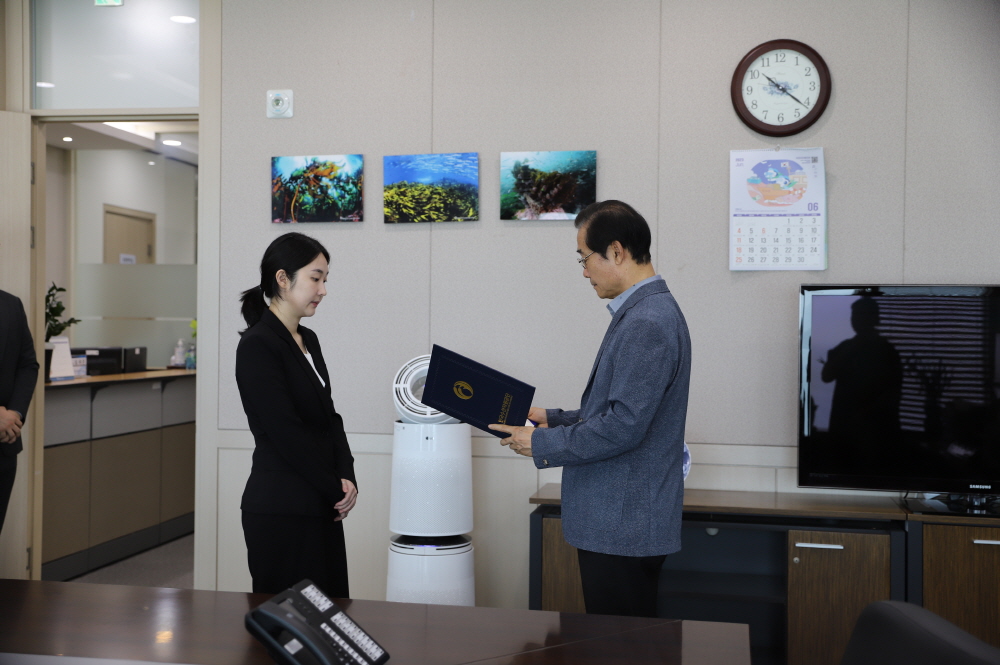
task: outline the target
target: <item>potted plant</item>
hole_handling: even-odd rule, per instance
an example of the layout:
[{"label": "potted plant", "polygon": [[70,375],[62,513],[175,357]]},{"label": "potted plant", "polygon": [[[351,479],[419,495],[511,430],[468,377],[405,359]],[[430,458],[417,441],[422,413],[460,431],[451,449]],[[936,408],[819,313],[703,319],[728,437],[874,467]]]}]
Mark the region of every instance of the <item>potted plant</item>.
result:
[{"label": "potted plant", "polygon": [[46,330],[45,339],[46,343],[45,354],[45,381],[49,382],[52,352],[52,347],[49,341],[52,337],[59,336],[70,326],[81,321],[77,318],[72,318],[61,320],[65,307],[59,298],[59,293],[63,293],[67,289],[56,286],[54,281],[46,293],[45,308],[45,318]]}]

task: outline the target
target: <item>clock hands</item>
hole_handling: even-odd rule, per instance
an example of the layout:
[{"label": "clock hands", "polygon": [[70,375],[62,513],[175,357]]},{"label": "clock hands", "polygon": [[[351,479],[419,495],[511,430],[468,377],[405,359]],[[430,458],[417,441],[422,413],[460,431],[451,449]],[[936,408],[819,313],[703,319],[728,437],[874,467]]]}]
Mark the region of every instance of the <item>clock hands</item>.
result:
[{"label": "clock hands", "polygon": [[797,98],[788,91],[789,90],[773,79],[762,72],[762,75],[769,80],[771,84],[776,87],[779,91],[788,96],[801,105],[805,108],[809,108],[804,104]]}]

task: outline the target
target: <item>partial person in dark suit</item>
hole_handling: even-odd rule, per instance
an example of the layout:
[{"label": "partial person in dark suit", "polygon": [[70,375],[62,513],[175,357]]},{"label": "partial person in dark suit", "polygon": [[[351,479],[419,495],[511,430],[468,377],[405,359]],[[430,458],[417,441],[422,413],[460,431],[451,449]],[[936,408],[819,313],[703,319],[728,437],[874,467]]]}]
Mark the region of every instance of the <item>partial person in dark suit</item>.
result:
[{"label": "partial person in dark suit", "polygon": [[21,431],[36,384],[39,367],[25,312],[20,299],[4,291],[0,291],[0,532],[3,525],[16,473],[17,455],[22,449]]},{"label": "partial person in dark suit", "polygon": [[242,520],[254,592],[278,593],[308,577],[330,596],[349,598],[346,550],[342,521],[355,506],[357,493],[353,459],[340,416],[332,403],[329,375],[316,334],[300,324],[300,318],[312,316],[327,293],[325,285],[329,270],[329,253],[317,240],[299,233],[289,233],[276,238],[266,250],[260,267],[261,283],[242,293],[242,313],[247,323],[237,349],[236,378],[243,405],[255,443],[251,473],[241,499]]},{"label": "partial person in dark suit", "polygon": [[585,604],[587,613],[656,617],[660,570],[667,555],[680,550],[683,495],[683,449],[691,363],[691,348],[688,327],[676,301],[650,262],[651,233],[645,219],[627,203],[611,200],[588,205],[576,218],[578,263],[600,298],[611,300],[607,306],[612,318],[600,348],[578,410],[531,408],[529,416],[539,427],[489,426],[513,435],[501,441],[517,453],[532,457],[537,468],[562,467],[562,522],[565,541],[577,548]]}]

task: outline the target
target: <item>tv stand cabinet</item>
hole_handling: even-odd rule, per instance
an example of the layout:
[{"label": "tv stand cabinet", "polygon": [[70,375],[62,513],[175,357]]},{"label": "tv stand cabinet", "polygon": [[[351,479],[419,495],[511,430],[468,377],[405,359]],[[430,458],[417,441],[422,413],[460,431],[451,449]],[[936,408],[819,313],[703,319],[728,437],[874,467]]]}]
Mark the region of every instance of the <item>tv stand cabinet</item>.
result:
[{"label": "tv stand cabinet", "polygon": [[[673,618],[749,623],[754,665],[770,663],[806,664],[839,663],[857,616],[866,605],[879,599],[906,599],[906,513],[892,497],[861,497],[850,495],[687,490],[684,499],[683,550],[667,557],[661,577],[659,615]],[[529,500],[538,506],[531,516],[530,609],[584,612],[575,550],[562,539],[559,484],[547,484]]]},{"label": "tv stand cabinet", "polygon": [[907,596],[910,601],[923,606],[990,644],[1000,647],[1000,518],[926,514],[909,514],[907,523],[909,575],[907,581]]}]

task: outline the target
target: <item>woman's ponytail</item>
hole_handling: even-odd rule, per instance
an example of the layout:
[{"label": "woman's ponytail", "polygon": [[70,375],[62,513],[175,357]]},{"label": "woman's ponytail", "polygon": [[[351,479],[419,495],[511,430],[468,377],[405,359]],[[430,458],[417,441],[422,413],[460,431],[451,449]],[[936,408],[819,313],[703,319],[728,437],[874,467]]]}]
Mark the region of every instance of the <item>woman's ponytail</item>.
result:
[{"label": "woman's ponytail", "polygon": [[[247,324],[248,328],[253,327],[261,318],[268,305],[264,298],[264,294],[260,284],[242,292],[241,298],[241,312]],[[240,332],[241,336],[246,330]]]}]

